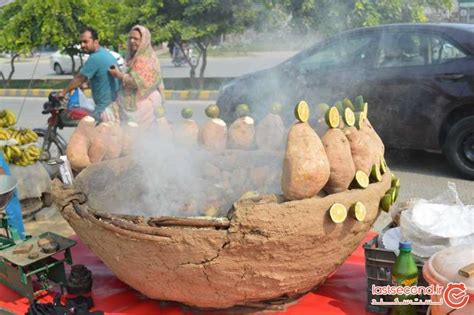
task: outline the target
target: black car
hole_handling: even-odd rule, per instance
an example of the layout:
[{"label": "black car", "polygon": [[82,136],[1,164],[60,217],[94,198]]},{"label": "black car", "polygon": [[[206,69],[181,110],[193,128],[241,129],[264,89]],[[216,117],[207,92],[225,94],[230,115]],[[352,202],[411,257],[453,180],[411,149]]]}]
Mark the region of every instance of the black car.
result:
[{"label": "black car", "polygon": [[285,105],[284,117],[290,122],[293,118],[292,109],[299,100],[305,100],[311,105],[322,103],[333,104],[347,96],[353,100],[356,95],[362,95],[369,105],[369,119],[384,141],[387,147],[421,149],[431,151],[443,151],[453,165],[467,177],[474,180],[474,25],[466,24],[393,24],[346,31],[304,50],[286,61],[272,68],[242,76],[222,85],[217,103],[225,120],[231,120],[235,107],[242,103],[249,104],[253,115],[257,120],[265,115],[274,101]]}]

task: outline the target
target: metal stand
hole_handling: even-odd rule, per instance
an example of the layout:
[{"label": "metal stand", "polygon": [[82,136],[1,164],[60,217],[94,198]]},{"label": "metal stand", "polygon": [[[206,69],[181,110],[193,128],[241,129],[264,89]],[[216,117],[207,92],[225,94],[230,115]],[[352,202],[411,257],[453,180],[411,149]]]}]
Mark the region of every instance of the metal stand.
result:
[{"label": "metal stand", "polygon": [[[4,210],[6,205],[13,195],[14,190],[17,184],[16,180],[10,176],[0,175],[0,232],[4,231],[3,235],[0,234],[0,282],[23,296],[27,297],[32,301],[38,293],[50,289],[54,286],[52,282],[59,286],[62,293],[67,281],[64,264],[72,265],[72,258],[70,248],[77,243],[74,241],[51,232],[47,232],[42,234],[37,237],[27,237],[26,241],[21,241],[18,235],[9,229],[8,218]],[[51,253],[47,253],[43,251],[38,242],[41,239],[47,239],[58,244],[57,250]],[[20,246],[28,246],[32,248],[26,253],[19,253],[14,250]],[[52,257],[52,256],[62,252],[63,258]],[[40,286],[35,288],[34,283],[35,279]],[[38,254],[34,256],[30,256],[31,251]]]}]

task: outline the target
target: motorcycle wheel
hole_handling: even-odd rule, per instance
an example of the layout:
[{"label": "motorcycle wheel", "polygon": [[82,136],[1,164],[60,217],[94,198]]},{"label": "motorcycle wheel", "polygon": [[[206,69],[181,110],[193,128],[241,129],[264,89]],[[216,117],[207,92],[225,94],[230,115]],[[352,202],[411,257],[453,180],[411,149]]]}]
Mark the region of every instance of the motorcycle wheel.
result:
[{"label": "motorcycle wheel", "polygon": [[[49,162],[47,161],[59,159],[60,156],[65,154],[66,149],[62,147],[56,139],[50,139],[48,144],[46,144],[45,151],[41,153],[40,161],[45,162]],[[38,133],[39,138],[37,143],[38,147],[43,148],[43,145],[45,141],[44,134],[42,134]]]}]

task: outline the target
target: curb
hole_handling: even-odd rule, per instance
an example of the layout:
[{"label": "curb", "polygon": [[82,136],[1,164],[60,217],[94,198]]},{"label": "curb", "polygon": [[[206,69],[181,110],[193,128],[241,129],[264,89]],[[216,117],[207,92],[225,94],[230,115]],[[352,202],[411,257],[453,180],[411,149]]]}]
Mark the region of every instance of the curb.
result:
[{"label": "curb", "polygon": [[[165,90],[164,92],[166,100],[174,100],[185,101],[190,100],[213,101],[217,100],[218,91],[210,90]],[[43,97],[48,98],[49,93],[57,90],[49,89],[0,89],[0,96],[21,97]],[[86,90],[85,95],[89,97],[91,96],[90,90]]]}]

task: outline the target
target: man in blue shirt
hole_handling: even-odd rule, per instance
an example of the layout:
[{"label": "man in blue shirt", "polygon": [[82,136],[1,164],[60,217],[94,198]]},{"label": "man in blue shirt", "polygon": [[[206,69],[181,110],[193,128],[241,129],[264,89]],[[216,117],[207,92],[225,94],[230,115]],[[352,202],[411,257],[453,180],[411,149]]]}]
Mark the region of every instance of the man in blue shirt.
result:
[{"label": "man in blue shirt", "polygon": [[79,87],[88,80],[91,87],[93,99],[95,103],[95,109],[93,115],[97,121],[110,120],[118,120],[118,111],[115,103],[119,87],[119,83],[117,79],[108,74],[108,69],[112,66],[118,67],[116,59],[112,56],[108,50],[100,46],[98,36],[96,30],[90,27],[86,27],[81,31],[80,38],[81,49],[85,53],[89,54],[89,57],[79,72],[70,83],[68,87],[59,92],[59,97],[63,97],[68,93]]}]

